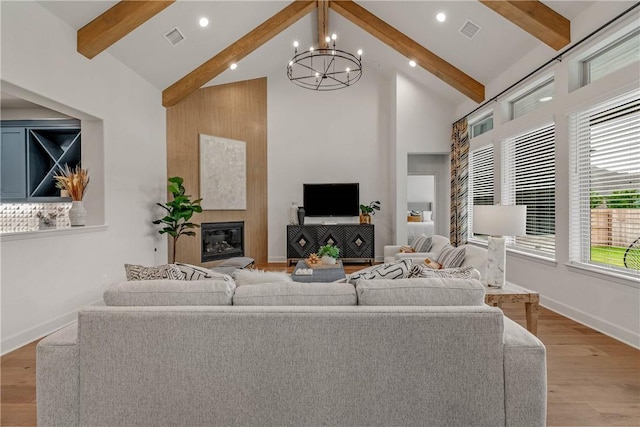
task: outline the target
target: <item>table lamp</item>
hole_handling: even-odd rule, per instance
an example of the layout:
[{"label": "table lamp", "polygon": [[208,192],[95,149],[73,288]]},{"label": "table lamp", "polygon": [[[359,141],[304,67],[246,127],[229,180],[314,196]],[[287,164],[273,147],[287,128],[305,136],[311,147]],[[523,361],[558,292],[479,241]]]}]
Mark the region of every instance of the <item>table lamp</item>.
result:
[{"label": "table lamp", "polygon": [[503,288],[505,281],[506,241],[505,236],[522,236],[526,234],[526,205],[479,205],[473,207],[473,233],[488,235],[488,260],[486,277],[487,285],[491,287]]}]

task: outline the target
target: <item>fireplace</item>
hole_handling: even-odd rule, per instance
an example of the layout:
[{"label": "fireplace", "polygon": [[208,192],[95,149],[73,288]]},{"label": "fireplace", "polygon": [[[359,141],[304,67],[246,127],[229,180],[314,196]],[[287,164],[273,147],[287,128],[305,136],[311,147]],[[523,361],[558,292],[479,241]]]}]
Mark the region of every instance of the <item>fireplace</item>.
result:
[{"label": "fireplace", "polygon": [[244,222],[218,222],[216,223],[205,223],[201,224],[201,261],[204,262],[212,261],[239,256],[244,256]]}]

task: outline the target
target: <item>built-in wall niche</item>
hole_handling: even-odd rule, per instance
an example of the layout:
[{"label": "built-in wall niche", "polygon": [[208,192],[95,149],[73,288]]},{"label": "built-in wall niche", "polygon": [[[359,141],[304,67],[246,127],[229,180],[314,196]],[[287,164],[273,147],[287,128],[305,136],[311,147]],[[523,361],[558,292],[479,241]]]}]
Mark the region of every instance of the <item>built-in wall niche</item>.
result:
[{"label": "built-in wall niche", "polygon": [[79,120],[72,119],[68,120],[37,120],[1,121],[2,135],[0,160],[2,169],[1,197],[3,201],[59,201],[64,199],[60,197],[60,190],[56,188],[54,176],[63,168],[67,166],[73,168],[81,162],[81,132]]}]

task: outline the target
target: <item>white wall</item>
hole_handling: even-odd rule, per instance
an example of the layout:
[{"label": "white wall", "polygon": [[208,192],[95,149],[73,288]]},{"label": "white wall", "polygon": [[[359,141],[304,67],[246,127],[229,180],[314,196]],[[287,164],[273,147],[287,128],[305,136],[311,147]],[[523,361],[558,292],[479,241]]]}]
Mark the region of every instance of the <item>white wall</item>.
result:
[{"label": "white wall", "polygon": [[433,202],[435,197],[435,177],[432,175],[410,175],[407,179],[407,199],[408,203],[415,202]]},{"label": "white wall", "polygon": [[0,118],[3,120],[22,120],[45,119],[69,119],[71,117],[53,110],[46,108],[4,108],[0,110]]},{"label": "white wall", "polygon": [[2,354],[52,331],[73,320],[79,307],[101,300],[103,276],[109,281],[124,279],[123,263],[155,264],[166,260],[166,239],[160,238],[151,222],[159,213],[153,203],[166,200],[166,126],[160,91],[104,52],[90,61],[76,52],[76,32],[37,3],[30,2],[2,2],[1,76],[3,81],[35,102],[67,114],[72,111],[81,112],[83,135],[83,158],[89,156],[92,181],[89,185],[86,201],[92,225],[108,223],[107,227],[88,228],[80,232],[61,232],[31,235],[32,239],[1,236],[1,312]]},{"label": "white wall", "polygon": [[[375,199],[381,201],[381,209],[372,217],[375,228],[376,255],[381,258],[383,246],[390,241],[391,212],[394,201],[390,193],[388,157],[390,102],[389,83],[373,71],[364,73],[360,81],[353,86],[338,91],[320,92],[306,90],[291,84],[284,74],[279,72],[268,76],[268,148],[269,262],[283,262],[286,258],[286,230],[291,202],[302,204],[303,192],[303,183],[325,183],[356,182],[360,184],[360,203],[367,204]],[[331,219],[340,222],[358,222],[357,217]]]},{"label": "white wall", "polygon": [[[398,74],[396,78],[395,145],[395,162],[391,165],[392,173],[396,179],[393,195],[395,199],[393,244],[407,244],[406,216],[407,196],[408,154],[440,154],[449,155],[451,129],[455,114],[455,108],[426,89],[405,76]],[[439,192],[436,200],[438,207],[436,214],[436,233],[449,236],[449,221],[440,221],[448,217],[450,205],[448,187],[445,183],[444,191]],[[423,170],[419,173],[434,173],[434,170]],[[444,184],[439,180],[438,186]]]},{"label": "white wall", "polygon": [[[471,140],[471,150],[492,143],[496,154],[496,200],[500,200],[500,145],[502,140],[547,122],[556,122],[556,252],[555,261],[538,260],[532,257],[509,253],[507,260],[507,279],[540,292],[542,305],[636,347],[640,347],[640,283],[636,280],[615,279],[611,276],[583,271],[569,266],[569,160],[569,137],[568,114],[639,86],[638,62],[585,87],[571,91],[575,86],[572,81],[578,59],[616,30],[612,28],[596,41],[588,43],[540,75],[553,74],[555,78],[555,90],[554,99],[541,108],[515,120],[509,121],[501,98],[494,104],[494,130]],[[631,4],[613,4],[606,2],[596,2],[572,22],[572,41],[577,41],[619,13]],[[514,81],[547,60],[552,54],[543,46],[532,51],[515,65],[487,85],[487,98],[507,87]],[[473,105],[467,102],[457,108],[459,118],[473,109]],[[639,19],[637,13],[622,23],[619,27]]]}]

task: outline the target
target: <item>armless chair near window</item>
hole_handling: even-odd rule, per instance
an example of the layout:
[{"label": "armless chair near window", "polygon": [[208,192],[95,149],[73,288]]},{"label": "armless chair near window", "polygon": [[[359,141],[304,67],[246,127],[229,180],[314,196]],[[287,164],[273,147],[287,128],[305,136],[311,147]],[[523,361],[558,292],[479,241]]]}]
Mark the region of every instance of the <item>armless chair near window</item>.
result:
[{"label": "armless chair near window", "polygon": [[526,233],[526,206],[522,205],[479,205],[473,207],[473,233],[488,235],[488,260],[486,278],[487,286],[501,288],[505,285],[506,240],[504,236],[524,236]]}]

